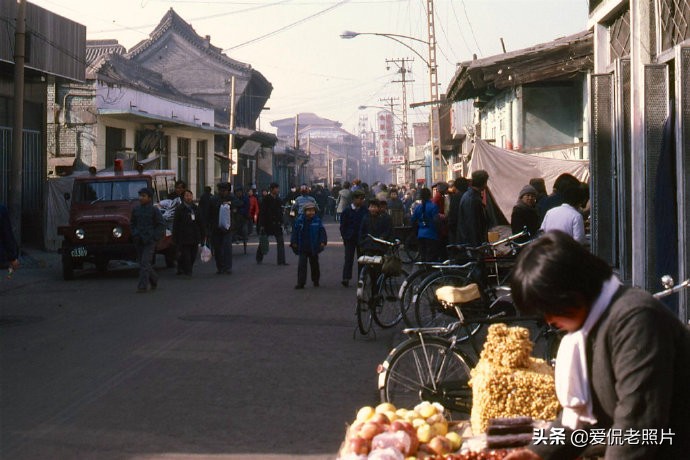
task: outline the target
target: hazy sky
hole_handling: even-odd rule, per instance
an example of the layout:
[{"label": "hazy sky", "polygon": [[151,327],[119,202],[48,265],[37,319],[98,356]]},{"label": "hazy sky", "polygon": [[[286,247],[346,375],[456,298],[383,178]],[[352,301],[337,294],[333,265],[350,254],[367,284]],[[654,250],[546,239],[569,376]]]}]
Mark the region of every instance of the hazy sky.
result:
[{"label": "hazy sky", "polygon": [[[395,66],[386,71],[386,59],[414,58],[407,94],[408,103],[429,100],[427,65],[410,50],[390,39],[374,36],[362,36],[346,41],[338,36],[344,31],[391,33],[427,39],[426,0],[32,0],[28,1],[85,25],[88,39],[115,38],[128,49],[147,37],[170,7],[191,24],[199,36],[210,35],[212,44],[223,49],[228,56],[252,65],[272,83],[274,90],[260,121],[262,130],[273,131],[269,121],[293,116],[300,112],[313,112],[322,117],[340,121],[345,129],[355,133],[361,105],[381,105],[380,98],[397,97],[400,104],[402,92]],[[508,52],[578,32],[586,28],[588,0],[434,0],[440,92],[444,94],[458,62],[502,53],[500,38],[504,40]],[[426,119],[429,109],[408,110],[409,122]],[[426,58],[428,52],[425,43],[407,42]],[[373,120],[375,109],[364,111]]]}]

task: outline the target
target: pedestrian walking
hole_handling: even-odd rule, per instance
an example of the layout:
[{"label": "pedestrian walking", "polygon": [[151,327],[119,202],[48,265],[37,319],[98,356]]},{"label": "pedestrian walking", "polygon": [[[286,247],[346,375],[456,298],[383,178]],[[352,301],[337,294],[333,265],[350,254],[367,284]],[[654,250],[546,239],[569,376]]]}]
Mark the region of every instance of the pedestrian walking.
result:
[{"label": "pedestrian walking", "polygon": [[362,220],[359,233],[359,245],[362,252],[367,255],[381,255],[385,254],[387,248],[372,240],[369,235],[389,241],[392,240],[392,221],[389,215],[382,211],[382,204],[385,208],[385,202],[383,203],[376,199],[370,199],[368,205],[368,212]]},{"label": "pedestrian walking", "polygon": [[[283,222],[283,203],[279,196],[279,184],[275,183],[271,183],[269,187],[269,194],[262,199],[259,215],[259,224],[260,228],[259,232],[263,232],[267,235],[275,237],[277,249],[277,265],[289,265],[286,263],[283,230],[282,224]],[[256,259],[260,264],[264,257],[259,246]]]},{"label": "pedestrian walking", "polygon": [[471,185],[461,199],[460,204],[459,226],[460,232],[460,243],[465,243],[472,247],[477,247],[488,240],[488,219],[482,198],[482,193],[486,188],[489,176],[487,172],[483,170],[475,170],[471,176]]},{"label": "pedestrian walking", "polygon": [[132,237],[137,253],[137,260],[140,266],[137,292],[142,293],[147,292],[149,285],[153,291],[158,288],[158,276],[153,266],[153,259],[155,252],[156,242],[163,238],[165,231],[165,223],[162,215],[159,209],[153,206],[152,196],[155,194],[152,188],[147,187],[139,190],[139,205],[133,209],[130,221]]},{"label": "pedestrian walking", "polygon": [[256,195],[256,190],[251,188],[248,192],[249,208],[249,213],[248,234],[249,236],[253,232],[254,226],[258,226],[258,217],[260,210],[259,201]]},{"label": "pedestrian walking", "polygon": [[[311,195],[309,187],[304,183],[300,188],[300,195],[296,198],[294,203],[292,207],[293,211],[295,211],[298,216],[302,214],[306,204],[312,204],[317,205],[316,199]],[[317,213],[318,211],[318,205],[317,207]]]},{"label": "pedestrian walking", "polygon": [[319,287],[320,274],[319,259],[318,255],[325,247],[327,243],[327,235],[320,218],[316,215],[317,211],[317,207],[315,203],[306,203],[303,209],[303,213],[298,217],[293,231],[291,237],[291,247],[294,253],[299,256],[297,283],[294,289],[302,289],[305,287],[307,275],[307,262],[311,270],[311,279],[314,287]]},{"label": "pedestrian walking", "polygon": [[447,218],[448,228],[448,243],[455,244],[459,242],[459,224],[460,204],[462,197],[467,190],[469,181],[464,178],[456,178],[449,189],[449,202]]},{"label": "pedestrian walking", "polygon": [[[210,208],[210,224],[213,253],[217,269],[217,274],[232,274],[232,243],[231,220],[231,200],[230,191],[231,187],[229,183],[221,183],[217,185],[218,193],[214,195]],[[223,218],[221,220],[221,210]]]},{"label": "pedestrian walking", "polygon": [[420,193],[421,203],[415,209],[411,219],[413,226],[417,226],[417,236],[419,248],[420,260],[423,262],[437,261],[439,257],[439,231],[437,223],[439,214],[439,208],[431,199],[431,191],[427,188],[421,188]]},{"label": "pedestrian walking", "polygon": [[205,238],[205,226],[199,209],[193,202],[193,194],[190,190],[186,190],[183,194],[183,204],[177,208],[173,223],[173,237],[178,253],[178,269],[181,274],[186,276],[191,277],[199,246]]},{"label": "pedestrian walking", "polygon": [[0,268],[5,269],[10,269],[13,271],[19,268],[19,253],[17,244],[11,227],[11,223],[8,208],[4,205],[0,204]]},{"label": "pedestrian walking", "polygon": [[559,230],[564,232],[574,239],[582,244],[586,243],[584,220],[582,213],[578,209],[582,199],[581,189],[579,183],[576,185],[572,184],[559,189],[559,193],[564,201],[561,205],[550,209],[545,215],[540,229],[546,232],[553,230]]},{"label": "pedestrian walking", "polygon": [[342,212],[350,206],[352,199],[351,183],[345,181],[342,189],[338,193],[336,201],[336,222],[340,219]]},{"label": "pedestrian walking", "polygon": [[514,234],[523,231],[525,228],[530,234],[519,239],[518,242],[522,243],[536,236],[540,226],[540,220],[536,208],[538,191],[532,185],[527,185],[520,190],[518,201],[512,210],[511,219],[511,229]]},{"label": "pedestrian walking", "polygon": [[344,260],[341,284],[347,288],[352,277],[352,271],[354,263],[355,253],[359,256],[358,244],[359,232],[363,218],[368,213],[367,209],[363,206],[365,195],[360,189],[352,193],[352,204],[340,214],[340,231],[344,246]]}]

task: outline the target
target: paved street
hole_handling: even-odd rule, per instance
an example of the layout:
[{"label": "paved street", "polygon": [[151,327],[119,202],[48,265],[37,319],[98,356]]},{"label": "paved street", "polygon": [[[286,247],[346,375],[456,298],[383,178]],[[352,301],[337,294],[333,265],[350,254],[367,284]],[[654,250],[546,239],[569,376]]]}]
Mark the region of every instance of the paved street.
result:
[{"label": "paved street", "polygon": [[47,268],[26,268],[0,283],[0,384],[0,458],[7,459],[165,459],[334,458],[348,423],[360,406],[377,403],[375,369],[393,343],[395,331],[378,331],[377,340],[353,339],[355,287],[345,289],[339,284],[342,252],[335,223],[326,225],[331,243],[321,257],[322,287],[295,291],[297,259],[288,249],[288,267],[277,266],[273,245],[262,266],[255,263],[256,238],[251,240],[247,255],[242,255],[241,246],[235,246],[233,276],[216,276],[214,263],[196,265],[194,279],[180,279],[173,269],[162,270],[159,290],[143,294],[135,294],[137,270],[128,266],[112,267],[105,276],[89,269],[70,282],[62,281],[58,257],[44,255]]}]

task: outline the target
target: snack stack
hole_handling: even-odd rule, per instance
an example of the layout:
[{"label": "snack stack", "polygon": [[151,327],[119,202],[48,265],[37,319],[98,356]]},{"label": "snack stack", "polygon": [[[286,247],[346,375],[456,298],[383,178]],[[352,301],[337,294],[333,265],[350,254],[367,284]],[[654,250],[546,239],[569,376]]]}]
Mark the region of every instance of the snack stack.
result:
[{"label": "snack stack", "polygon": [[473,392],[473,403],[471,415],[472,431],[476,433],[487,431],[489,419],[527,416],[535,419],[550,420],[555,418],[559,409],[559,405],[555,393],[555,384],[552,368],[542,360],[530,357],[533,346],[529,338],[529,332],[526,328],[518,327],[509,328],[504,324],[496,324],[489,327],[487,338],[478,364],[471,372],[471,385]]}]

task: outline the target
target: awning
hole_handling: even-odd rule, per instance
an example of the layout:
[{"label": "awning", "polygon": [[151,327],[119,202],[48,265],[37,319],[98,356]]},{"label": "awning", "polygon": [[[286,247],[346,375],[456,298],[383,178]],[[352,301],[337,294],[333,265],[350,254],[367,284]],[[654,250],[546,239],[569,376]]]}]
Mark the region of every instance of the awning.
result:
[{"label": "awning", "polygon": [[126,120],[141,123],[156,124],[160,124],[163,128],[168,127],[184,127],[189,129],[218,134],[234,134],[234,131],[222,128],[219,128],[205,124],[196,124],[158,115],[135,110],[115,109],[98,109],[98,114],[102,116],[109,117],[121,120]]}]

